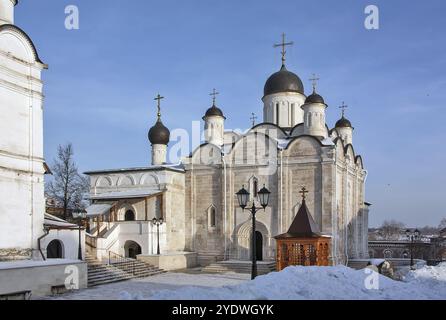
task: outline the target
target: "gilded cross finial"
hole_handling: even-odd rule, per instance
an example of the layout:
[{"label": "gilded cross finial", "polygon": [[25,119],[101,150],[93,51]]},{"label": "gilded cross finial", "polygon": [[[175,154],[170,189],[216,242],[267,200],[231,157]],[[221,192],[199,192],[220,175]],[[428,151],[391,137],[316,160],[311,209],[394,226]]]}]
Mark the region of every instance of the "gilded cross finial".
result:
[{"label": "gilded cross finial", "polygon": [[284,67],[286,58],[285,59],[286,53],[286,46],[290,46],[294,44],[291,40],[291,42],[286,42],[285,36],[286,37],[285,33],[282,33],[282,43],[278,44],[274,44],[273,46],[274,48],[278,47],[282,47],[282,52],[281,50],[282,58],[282,67],[283,65]]},{"label": "gilded cross finial", "polygon": [[216,97],[219,93],[219,91],[218,93],[214,87],[213,92],[208,95],[212,96],[213,102],[213,106],[215,106],[216,98]]},{"label": "gilded cross finial", "polygon": [[317,75],[313,73],[312,78],[308,79],[311,81],[312,81],[313,93],[317,92],[316,91],[317,82],[321,79],[318,77],[317,76]]},{"label": "gilded cross finial", "polygon": [[250,114],[252,115],[250,119],[252,122],[252,127],[254,127],[256,122],[257,117],[258,118],[255,114],[255,113]]},{"label": "gilded cross finial", "polygon": [[306,194],[310,192],[304,187],[306,186],[302,187],[301,191],[298,192],[301,194],[302,194],[302,199],[305,200],[306,198]]},{"label": "gilded cross finial", "polygon": [[343,110],[342,111],[341,110],[342,114],[343,119],[345,114],[345,109],[349,108],[348,107],[343,100],[341,107],[340,105],[339,108],[339,109]]},{"label": "gilded cross finial", "polygon": [[161,112],[160,103],[161,99],[164,99],[164,97],[162,97],[158,92],[158,94],[154,100],[157,100],[157,110],[158,110],[157,114],[158,120],[159,120],[161,116]]}]

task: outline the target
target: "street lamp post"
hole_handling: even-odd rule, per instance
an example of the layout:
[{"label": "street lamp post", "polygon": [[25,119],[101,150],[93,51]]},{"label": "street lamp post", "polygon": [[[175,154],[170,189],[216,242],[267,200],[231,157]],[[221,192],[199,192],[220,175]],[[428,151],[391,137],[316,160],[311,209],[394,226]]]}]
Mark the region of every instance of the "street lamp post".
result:
[{"label": "street lamp post", "polygon": [[[257,275],[257,267],[256,244],[256,214],[259,210],[263,208],[265,210],[268,205],[270,193],[270,191],[264,186],[261,190],[257,192],[261,207],[256,207],[253,199],[252,206],[249,210],[251,211],[252,225],[252,243],[251,247],[252,255],[252,265],[251,280],[255,279]],[[242,188],[236,193],[239,204],[243,211],[247,206],[250,194],[242,185]]]},{"label": "street lamp post", "polygon": [[163,218],[156,218],[156,217],[152,219],[152,224],[157,226],[157,255],[160,255],[160,242],[159,227],[164,223]]},{"label": "street lamp post", "polygon": [[408,239],[410,242],[410,266],[412,270],[414,266],[413,250],[414,242],[414,241],[418,240],[420,236],[420,233],[418,229],[413,230],[407,229],[406,231],[406,235]]},{"label": "street lamp post", "polygon": [[78,224],[78,258],[79,260],[83,260],[82,257],[82,239],[81,234],[84,220],[86,219],[86,212],[74,212],[73,210],[73,218],[77,219],[79,221]]}]

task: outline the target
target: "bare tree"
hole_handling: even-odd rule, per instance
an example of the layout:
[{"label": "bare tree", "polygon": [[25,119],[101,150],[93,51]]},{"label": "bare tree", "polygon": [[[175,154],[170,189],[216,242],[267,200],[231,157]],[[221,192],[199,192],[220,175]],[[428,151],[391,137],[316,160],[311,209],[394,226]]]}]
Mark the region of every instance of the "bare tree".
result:
[{"label": "bare tree", "polygon": [[439,226],[437,227],[441,230],[443,229],[446,228],[446,218],[443,218],[440,222]]},{"label": "bare tree", "polygon": [[78,173],[77,167],[73,160],[74,151],[71,142],[66,145],[59,145],[57,159],[54,160],[54,164],[51,168],[53,175],[53,179],[46,184],[46,194],[53,199],[63,207],[63,218],[67,219],[70,210],[74,210],[83,209],[83,205],[82,201],[85,193],[88,192],[89,182],[87,178]]},{"label": "bare tree", "polygon": [[381,234],[384,239],[389,240],[397,240],[401,231],[405,226],[405,224],[401,222],[394,220],[385,220],[380,228]]}]

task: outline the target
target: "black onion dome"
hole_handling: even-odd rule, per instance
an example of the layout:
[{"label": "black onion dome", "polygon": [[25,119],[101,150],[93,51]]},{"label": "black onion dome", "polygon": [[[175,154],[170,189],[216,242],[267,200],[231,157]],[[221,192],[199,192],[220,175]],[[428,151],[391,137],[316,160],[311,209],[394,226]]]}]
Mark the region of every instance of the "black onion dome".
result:
[{"label": "black onion dome", "polygon": [[204,117],[218,116],[223,117],[224,117],[222,110],[214,105],[212,107],[207,110]]},{"label": "black onion dome", "polygon": [[314,92],[311,95],[306,98],[305,103],[318,103],[325,104],[323,97],[318,94]]},{"label": "black onion dome", "polygon": [[345,127],[352,128],[352,125],[350,121],[343,116],[342,117],[342,118],[336,122],[335,126],[336,128],[340,128]]},{"label": "black onion dome", "polygon": [[170,139],[170,133],[169,129],[165,127],[160,119],[159,119],[153,127],[149,129],[148,138],[152,145],[155,144],[160,144],[167,145]]},{"label": "black onion dome", "polygon": [[294,92],[304,94],[304,88],[303,84],[301,80],[297,75],[292,72],[288,71],[284,65],[282,65],[281,70],[271,75],[266,82],[264,88],[264,96],[276,93],[287,92]]}]

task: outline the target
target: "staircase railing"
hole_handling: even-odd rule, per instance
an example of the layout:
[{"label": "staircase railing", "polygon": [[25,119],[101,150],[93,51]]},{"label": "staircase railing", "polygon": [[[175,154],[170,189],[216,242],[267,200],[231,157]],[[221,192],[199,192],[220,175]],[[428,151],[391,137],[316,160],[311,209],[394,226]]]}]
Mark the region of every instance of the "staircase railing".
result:
[{"label": "staircase railing", "polygon": [[111,251],[108,251],[109,256],[108,259],[108,264],[117,267],[122,270],[133,275],[137,274],[136,273],[136,260],[128,258],[118,254]]}]

